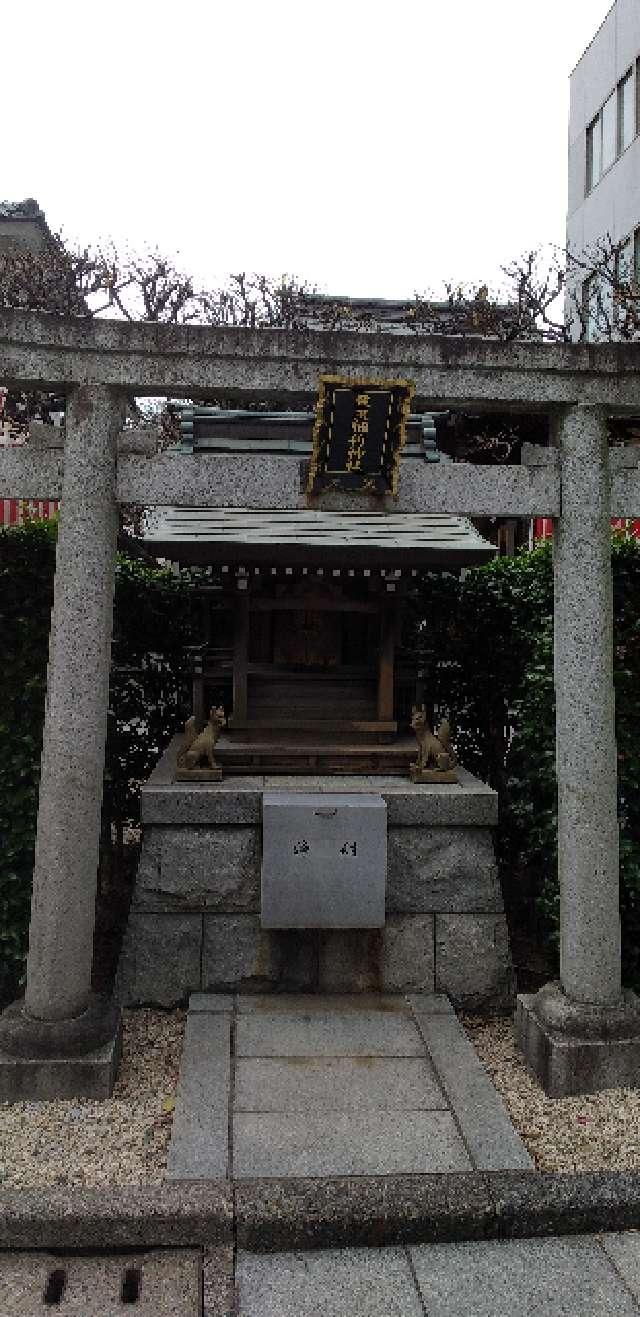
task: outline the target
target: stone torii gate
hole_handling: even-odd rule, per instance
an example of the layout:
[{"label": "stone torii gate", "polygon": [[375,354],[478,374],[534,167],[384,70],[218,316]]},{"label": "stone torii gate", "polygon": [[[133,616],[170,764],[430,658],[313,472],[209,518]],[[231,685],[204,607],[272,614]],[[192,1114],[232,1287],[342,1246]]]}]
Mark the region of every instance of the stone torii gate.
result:
[{"label": "stone torii gate", "polygon": [[[555,447],[530,450],[518,466],[412,464],[402,475],[394,511],[554,519],[556,729],[561,936],[560,981],[518,1001],[516,1033],[530,1065],[552,1095],[635,1083],[640,1072],[640,1013],[634,996],[621,990],[610,550],[610,516],[640,516],[640,479],[635,450],[608,449],[608,416],[640,413],[640,346],[557,346],[387,333],[258,331],[128,324],[5,310],[0,313],[0,381],[14,388],[67,390],[65,449],[0,449],[0,497],[62,498],[52,619],[26,993],[0,1016],[0,1098],[106,1095],[113,1081],[119,1046],[119,1008],[91,996],[92,949],[108,686],[118,502],[199,507],[292,508],[304,506],[298,457],[211,454],[176,458],[128,451],[122,428],[127,394],[265,399],[284,406],[307,404],[315,396],[319,373],[412,379],[417,408],[539,412],[551,417]],[[353,509],[353,496],[331,493],[315,505],[335,510]]]}]

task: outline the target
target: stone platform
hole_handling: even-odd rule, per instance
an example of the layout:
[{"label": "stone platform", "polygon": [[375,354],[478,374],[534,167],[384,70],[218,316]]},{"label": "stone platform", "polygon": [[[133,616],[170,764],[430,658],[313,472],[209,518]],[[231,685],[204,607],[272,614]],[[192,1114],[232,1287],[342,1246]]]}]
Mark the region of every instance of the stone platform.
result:
[{"label": "stone platform", "polygon": [[[492,841],[498,806],[496,793],[461,768],[459,784],[417,784],[395,776],[227,776],[221,783],[174,782],[179,737],[175,738],[142,791],[143,846],[118,978],[118,992],[123,1003],[172,1005],[185,1000],[191,991],[393,992],[446,993],[456,1005],[481,1010],[505,1006],[512,996],[512,974],[504,912]],[[379,793],[387,807],[386,923],[382,929],[273,931],[260,928],[260,897],[263,793],[277,791]]]}]

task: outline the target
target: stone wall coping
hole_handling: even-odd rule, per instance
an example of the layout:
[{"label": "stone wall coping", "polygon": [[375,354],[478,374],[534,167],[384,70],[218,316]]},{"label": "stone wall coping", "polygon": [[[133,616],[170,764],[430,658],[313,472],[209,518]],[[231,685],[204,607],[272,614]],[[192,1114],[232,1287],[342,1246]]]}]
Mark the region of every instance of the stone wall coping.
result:
[{"label": "stone wall coping", "polygon": [[417,784],[401,778],[368,776],[314,776],[264,775],[228,777],[220,782],[174,782],[176,757],[182,738],[176,735],[141,790],[141,814],[143,825],[163,827],[188,826],[260,825],[262,815],[262,798],[265,791],[336,792],[380,794],[387,804],[388,826],[496,826],[498,819],[498,793],[462,767],[459,771],[461,781],[456,784]]},{"label": "stone wall coping", "polygon": [[0,1248],[96,1251],[167,1246],[176,1248],[231,1243],[235,1235],[239,1247],[259,1252],[473,1240],[577,1235],[637,1229],[640,1225],[640,1178],[636,1172],[552,1173],[510,1171],[376,1177],[252,1180],[234,1186],[228,1181],[204,1180],[181,1186],[168,1184],[157,1187],[102,1187],[98,1189],[12,1190],[0,1193]]}]

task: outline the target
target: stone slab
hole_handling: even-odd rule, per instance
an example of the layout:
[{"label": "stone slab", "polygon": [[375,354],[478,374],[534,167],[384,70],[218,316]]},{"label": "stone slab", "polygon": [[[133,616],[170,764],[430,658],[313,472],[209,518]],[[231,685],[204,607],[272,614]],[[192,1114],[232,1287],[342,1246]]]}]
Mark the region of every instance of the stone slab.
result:
[{"label": "stone slab", "polygon": [[236,777],[217,783],[178,783],[174,782],[177,754],[183,739],[179,734],[172,741],[141,790],[141,818],[144,826],[155,825],[163,827],[191,825],[207,827],[260,825],[261,807],[264,779],[262,775]]},{"label": "stone slab", "polygon": [[401,993],[409,991],[432,992],[435,980],[434,961],[434,916],[430,914],[406,915],[388,914],[384,929],[332,930],[320,932],[318,939],[318,988],[321,993],[370,993],[380,990],[386,993]]},{"label": "stone slab", "polygon": [[259,908],[260,880],[260,834],[258,826],[246,827],[227,825],[215,827],[146,827],[143,839],[143,845],[136,883],[136,907],[153,910],[255,910]]},{"label": "stone slab", "polygon": [[322,994],[371,993],[382,986],[382,971],[385,936],[385,929],[372,929],[322,930],[318,936],[318,988]]},{"label": "stone slab", "polygon": [[291,1112],[357,1110],[401,1110],[446,1109],[447,1104],[430,1063],[423,1058],[375,1058],[369,1057],[326,1059],[297,1057],[285,1059],[263,1058],[238,1058],[235,1069],[234,1111]]},{"label": "stone slab", "polygon": [[241,915],[205,915],[204,920],[204,933],[202,963],[202,984],[204,991],[239,987],[244,981],[265,980],[269,982],[277,978],[272,950],[272,944],[269,933],[260,929],[259,919],[256,914]]},{"label": "stone slab", "polygon": [[595,1242],[589,1239],[562,1239],[479,1242],[411,1247],[410,1253],[428,1317],[503,1317],[564,1317],[584,1313],[591,1317],[638,1317],[639,1309]]},{"label": "stone slab", "polygon": [[166,914],[137,911],[134,907],[130,914],[117,977],[117,993],[123,1004],[133,1006],[149,1003],[169,1007],[184,1001],[190,992],[201,988],[201,966],[203,931],[203,916],[195,913]]},{"label": "stone slab", "polygon": [[637,1302],[640,1304],[640,1232],[625,1232],[605,1234],[599,1240],[601,1246]]},{"label": "stone slab", "polygon": [[167,1178],[173,1180],[187,1179],[226,1178],[228,1169],[231,1026],[230,1015],[195,1012],[187,1017],[172,1133],[167,1160]]},{"label": "stone slab", "polygon": [[283,1176],[382,1175],[394,1173],[442,1173],[473,1169],[452,1116],[445,1111],[411,1112],[368,1111],[365,1123],[360,1113],[339,1111],[305,1113],[235,1113],[233,1124],[233,1172],[235,1178]]},{"label": "stone slab", "polygon": [[236,1024],[236,1055],[240,1057],[255,1056],[287,1057],[392,1056],[424,1056],[424,1043],[413,1021],[400,1013],[368,1010],[340,1012],[327,1009],[325,1000],[325,1012],[299,1012],[288,1015],[282,1012],[239,1015]]},{"label": "stone slab", "polygon": [[102,1047],[84,1056],[49,1058],[18,1058],[0,1052],[0,1102],[33,1101],[48,1101],[73,1098],[106,1099],[112,1095],[121,1053],[121,1027],[116,1036]]},{"label": "stone slab", "polygon": [[[470,1171],[448,1174],[339,1177],[307,1179],[266,1179],[237,1181],[234,1187],[238,1247],[267,1252],[292,1249],[347,1248],[372,1245],[377,1247],[401,1243],[484,1238],[488,1233],[497,1234],[496,1228],[488,1176]],[[513,1217],[509,1220],[513,1234]]]},{"label": "stone slab", "polygon": [[230,994],[197,993],[191,993],[189,1000],[189,1013],[203,1012],[208,1013],[233,1012],[234,1006],[234,997]]},{"label": "stone slab", "polygon": [[362,928],[382,927],[385,917],[385,887],[387,860],[386,807],[380,795],[371,793],[265,792],[263,798],[263,840],[261,894],[261,923],[266,928]]},{"label": "stone slab", "polygon": [[513,973],[505,914],[463,914],[437,914],[435,921],[435,989],[451,996],[455,1005],[470,1010],[509,1006],[513,996]]},{"label": "stone slab", "polygon": [[317,978],[317,950],[314,932],[261,929],[258,914],[217,915],[206,913],[204,917],[204,933],[202,957],[202,985],[205,990],[244,988],[248,990],[275,985],[282,990],[302,990],[315,988]]},{"label": "stone slab", "polygon": [[[84,1257],[37,1253],[0,1254],[0,1311],[8,1317],[32,1317],[54,1311],[79,1317],[121,1317],[125,1306],[121,1297],[126,1277],[137,1292],[137,1298],[126,1302],[142,1317],[200,1317],[201,1255],[199,1250],[168,1249],[144,1254],[134,1253]],[[64,1285],[58,1301],[45,1302],[43,1297],[54,1272]]]},{"label": "stone slab", "polygon": [[430,1057],[459,1125],[475,1167],[480,1170],[533,1169],[533,1162],[511,1121],[503,1103],[458,1020],[452,1015],[418,1014],[417,1019]]},{"label": "stone slab", "polygon": [[264,791],[309,792],[378,793],[387,804],[388,826],[459,826],[494,827],[498,820],[498,795],[493,789],[463,768],[458,768],[459,783],[438,785],[414,784],[408,779],[382,775],[228,775],[219,783],[176,783],[174,779],[177,754],[182,738],[176,735],[141,790],[141,814],[143,824],[163,827],[191,825],[206,827],[260,825]]},{"label": "stone slab", "polygon": [[238,1015],[261,1013],[308,1014],[324,1015],[330,1010],[340,1014],[351,1013],[362,1014],[363,1011],[393,1013],[408,1016],[408,1004],[402,995],[373,993],[367,994],[338,994],[288,993],[276,994],[238,994],[235,998],[235,1008]]},{"label": "stone slab", "polygon": [[391,914],[387,918],[383,936],[381,979],[383,988],[388,991],[429,993],[433,991],[435,982],[434,929],[434,916],[430,914],[406,915]]},{"label": "stone slab", "polygon": [[403,826],[390,828],[388,842],[387,909],[398,912],[501,912],[504,907],[498,879],[491,832],[488,828]]},{"label": "stone slab", "polygon": [[234,1265],[234,1250],[230,1247],[205,1248],[202,1265],[203,1285],[202,1317],[237,1317],[237,1310],[235,1304]]},{"label": "stone slab", "polygon": [[251,1254],[241,1251],[237,1258],[238,1317],[321,1317],[402,1317],[423,1317],[423,1310],[406,1255],[401,1249],[367,1250],[350,1249],[343,1251],[329,1251],[303,1255],[294,1253],[269,1255]]},{"label": "stone slab", "polygon": [[440,993],[424,994],[416,994],[408,993],[406,999],[408,1004],[412,1011],[419,1014],[447,1015],[454,1016],[455,1014],[453,1007],[448,997]]},{"label": "stone slab", "polygon": [[640,1038],[600,1040],[571,1037],[551,1030],[541,1023],[533,1009],[534,995],[524,994],[517,998],[515,1022],[515,1033],[517,1045],[524,1055],[528,1067],[550,1097],[562,1097],[624,1087],[637,1087],[640,1072]]},{"label": "stone slab", "polygon": [[233,1241],[234,1218],[232,1189],[223,1181],[209,1181],[134,1185],[102,1186],[90,1189],[73,1189],[68,1186],[46,1190],[10,1190],[0,1194],[0,1247],[4,1249],[78,1250],[89,1253],[105,1250],[122,1251],[137,1249],[230,1245]]}]

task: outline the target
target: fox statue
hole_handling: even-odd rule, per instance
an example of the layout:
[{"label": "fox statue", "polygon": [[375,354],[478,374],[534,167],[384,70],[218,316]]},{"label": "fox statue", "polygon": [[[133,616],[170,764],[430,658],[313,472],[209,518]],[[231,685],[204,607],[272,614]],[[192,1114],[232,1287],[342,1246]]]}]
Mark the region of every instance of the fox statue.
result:
[{"label": "fox statue", "polygon": [[418,743],[418,759],[412,767],[420,773],[431,769],[446,772],[450,771],[455,767],[457,760],[451,743],[450,728],[447,719],[443,720],[435,734],[427,724],[425,705],[412,707],[411,726],[415,733]]},{"label": "fox statue", "polygon": [[226,724],[226,719],[223,707],[219,706],[210,710],[208,723],[200,733],[196,734],[195,718],[191,717],[185,725],[185,740],[180,754],[178,758],[178,767],[191,770],[198,768],[204,760],[211,770],[218,768],[214,755],[215,746],[223,728]]}]

